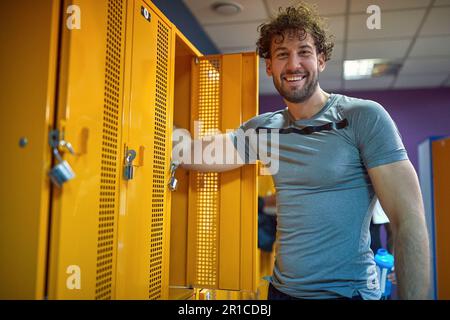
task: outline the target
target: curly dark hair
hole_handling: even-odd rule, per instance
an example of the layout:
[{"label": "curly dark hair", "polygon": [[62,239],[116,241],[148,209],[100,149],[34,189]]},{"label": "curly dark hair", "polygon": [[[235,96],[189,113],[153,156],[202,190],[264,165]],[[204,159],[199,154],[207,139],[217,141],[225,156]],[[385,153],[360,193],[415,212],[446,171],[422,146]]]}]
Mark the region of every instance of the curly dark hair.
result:
[{"label": "curly dark hair", "polygon": [[271,52],[270,52],[272,40],[275,36],[280,37],[280,42],[284,41],[284,37],[287,33],[289,36],[294,35],[298,37],[302,40],[306,38],[308,33],[313,37],[318,54],[323,52],[326,62],[330,59],[334,45],[333,40],[333,36],[329,35],[323,19],[318,15],[315,7],[310,6],[301,1],[298,5],[288,7],[285,9],[279,8],[279,15],[268,22],[261,24],[258,29],[260,36],[257,42],[257,52],[261,58],[271,58]]}]

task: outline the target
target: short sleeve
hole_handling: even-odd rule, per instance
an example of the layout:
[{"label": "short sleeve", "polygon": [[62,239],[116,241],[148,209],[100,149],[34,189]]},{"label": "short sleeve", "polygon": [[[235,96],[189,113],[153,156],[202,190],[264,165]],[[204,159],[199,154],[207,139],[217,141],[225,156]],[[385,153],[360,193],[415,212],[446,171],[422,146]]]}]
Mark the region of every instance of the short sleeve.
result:
[{"label": "short sleeve", "polygon": [[228,133],[232,142],[240,157],[246,164],[253,163],[257,160],[259,160],[258,151],[258,138],[256,133],[256,129],[264,124],[265,120],[273,113],[266,113],[252,118],[245,122],[238,128],[234,131]]},{"label": "short sleeve", "polygon": [[362,160],[367,169],[399,161],[408,159],[407,153],[402,141],[401,136],[395,123],[386,110],[379,104],[375,102],[366,100],[360,100],[361,104],[352,108],[350,119],[350,124],[353,128],[356,144],[359,149]]}]

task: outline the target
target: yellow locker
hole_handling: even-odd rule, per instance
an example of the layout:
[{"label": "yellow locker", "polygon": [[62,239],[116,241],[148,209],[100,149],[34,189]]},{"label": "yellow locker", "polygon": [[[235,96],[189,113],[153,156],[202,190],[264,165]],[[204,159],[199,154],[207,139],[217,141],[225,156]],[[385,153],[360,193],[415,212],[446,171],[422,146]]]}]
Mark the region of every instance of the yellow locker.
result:
[{"label": "yellow locker", "polygon": [[[180,167],[176,171],[176,177],[178,181],[178,186],[177,191],[171,193],[170,255],[169,284],[170,282],[169,295],[169,299],[184,299],[188,296],[196,295],[192,287],[187,281],[187,270],[188,266],[187,251],[188,210],[189,206],[189,172]],[[189,129],[191,122],[191,113],[192,61],[203,55],[182,35],[176,28],[174,34],[175,44],[174,88],[173,105],[173,123],[180,127]]]},{"label": "yellow locker", "polygon": [[[256,165],[247,165],[240,169],[222,173],[191,173],[188,243],[188,281],[196,286],[219,289],[255,291],[257,279],[257,196],[256,187],[257,169]],[[257,114],[257,77],[258,63],[256,55],[252,54],[235,54],[200,58],[194,62],[193,71],[192,118],[203,122],[202,130],[218,129],[222,131],[238,127],[242,122]]]},{"label": "yellow locker", "polygon": [[[191,287],[255,292],[258,283],[257,234],[257,194],[256,189],[257,169],[254,164],[234,171],[222,173],[203,173],[189,172],[179,169],[176,175],[179,181],[179,189],[172,193],[170,280],[172,290]],[[208,56],[200,56],[186,39],[179,32],[176,37],[175,70],[174,122],[177,126],[190,129],[191,133],[195,133],[194,121],[202,121],[200,134],[218,130],[224,131],[236,128],[244,121],[257,114],[258,59],[255,53]]]},{"label": "yellow locker", "polygon": [[[258,282],[257,238],[256,165],[221,174],[201,174],[178,170],[179,187],[176,192],[169,192],[172,123],[193,130],[193,120],[204,121],[204,129],[232,129],[257,113],[257,58],[255,53],[204,57],[151,2],[140,0],[80,0],[68,1],[48,0],[36,7],[30,2],[2,3],[2,12],[8,12],[10,19],[2,19],[1,27],[12,32],[2,34],[2,43],[10,44],[2,53],[2,88],[7,88],[2,95],[2,143],[5,151],[11,158],[2,157],[1,211],[0,298],[65,299],[189,299],[195,295],[194,287],[253,292]],[[59,187],[51,184],[47,174],[59,161],[53,157],[48,138],[56,133],[59,140],[71,143],[73,155],[61,144],[58,151],[74,171],[76,177]],[[131,166],[134,178],[124,176]],[[131,151],[135,151],[136,159],[126,158]],[[31,36],[31,41],[19,41]]]},{"label": "yellow locker", "polygon": [[[28,141],[20,151],[11,147],[12,163],[22,166],[13,183],[2,183],[2,243],[11,245],[2,247],[2,296],[23,298],[78,299],[111,298],[114,290],[115,242],[116,219],[118,210],[118,183],[122,104],[124,17],[125,9],[121,0],[77,1],[55,1],[44,1],[39,7],[30,1],[2,3],[2,11],[10,15],[8,20],[2,20],[2,29],[11,31],[2,43],[9,43],[3,60],[14,77],[2,73],[3,88],[11,87],[4,99],[12,108],[2,110],[2,119],[10,119],[3,128],[12,127],[1,136],[8,137],[7,146],[15,139],[18,147],[18,135]],[[48,172],[58,161],[53,159],[49,143],[51,132],[58,132],[57,137],[71,143],[75,152],[71,155],[61,147],[59,151],[75,172],[75,178],[58,188],[49,184]],[[2,166],[6,177],[15,173],[6,163]]]},{"label": "yellow locker", "polygon": [[450,138],[444,138],[433,142],[432,143],[433,170],[434,204],[435,234],[435,248],[437,294],[437,299],[450,299],[450,276],[448,271],[450,266],[450,259],[448,255],[450,247],[450,241],[448,233],[448,228],[450,225],[450,201],[448,195],[448,191],[450,183],[450,171],[449,167],[450,155]]},{"label": "yellow locker", "polygon": [[119,221],[117,275],[117,299],[168,299],[169,263],[168,259],[170,215],[168,188],[171,147],[170,128],[172,121],[171,101],[172,97],[173,60],[172,27],[156,8],[141,0],[128,1],[127,29],[133,31],[127,36],[126,88],[124,122],[124,149],[136,151],[134,163],[134,178],[127,180],[122,179],[121,188],[121,207]]},{"label": "yellow locker", "polygon": [[57,72],[58,34],[61,7],[58,1],[42,0],[37,7],[34,1],[27,0],[19,2],[1,1],[0,38],[2,49],[0,53],[0,85],[1,89],[0,102],[0,144],[3,152],[0,161],[0,247],[0,299],[43,299],[45,292],[47,246],[48,238],[50,188],[47,172],[51,162],[51,152],[48,142],[49,128],[53,126]]},{"label": "yellow locker", "polygon": [[76,6],[80,13],[79,28],[68,28],[68,20],[72,17],[64,14],[61,23],[61,43],[58,102],[56,127],[64,138],[73,145],[74,155],[64,152],[64,158],[72,167],[76,175],[74,179],[66,183],[60,188],[53,188],[51,215],[51,229],[48,283],[48,298],[53,299],[110,299],[114,297],[115,281],[115,260],[117,243],[116,239],[121,161],[121,137],[125,28],[125,16],[126,8],[121,0],[78,0],[64,2],[63,9]]}]

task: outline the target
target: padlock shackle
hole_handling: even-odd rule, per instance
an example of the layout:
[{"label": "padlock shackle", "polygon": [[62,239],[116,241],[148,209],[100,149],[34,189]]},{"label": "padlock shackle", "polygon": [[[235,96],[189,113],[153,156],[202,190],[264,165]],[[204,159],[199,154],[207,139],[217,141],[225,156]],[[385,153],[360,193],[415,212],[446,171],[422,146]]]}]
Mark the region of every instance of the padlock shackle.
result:
[{"label": "padlock shackle", "polygon": [[60,154],[58,149],[57,148],[53,148],[52,153],[53,151],[53,154],[59,163],[63,162],[62,156]]}]

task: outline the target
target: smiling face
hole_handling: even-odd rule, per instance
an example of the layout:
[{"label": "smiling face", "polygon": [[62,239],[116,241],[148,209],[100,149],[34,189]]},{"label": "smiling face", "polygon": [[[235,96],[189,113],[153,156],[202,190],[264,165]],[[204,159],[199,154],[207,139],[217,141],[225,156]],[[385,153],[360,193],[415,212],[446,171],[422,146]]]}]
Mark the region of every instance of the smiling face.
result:
[{"label": "smiling face", "polygon": [[284,39],[280,36],[277,36],[272,39],[271,50],[271,58],[265,59],[266,63],[266,71],[268,75],[273,77],[274,85],[282,97],[286,100],[292,103],[300,103],[306,101],[315,93],[318,88],[318,74],[325,69],[325,60],[323,54],[317,54],[313,38],[308,33],[306,37],[299,37],[297,33],[291,32],[285,32]]}]

